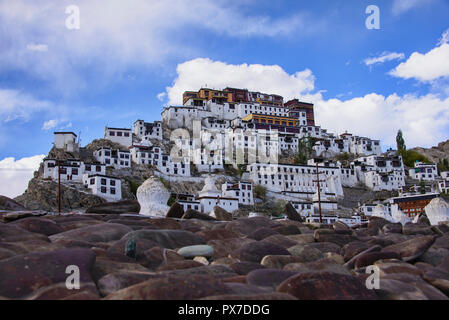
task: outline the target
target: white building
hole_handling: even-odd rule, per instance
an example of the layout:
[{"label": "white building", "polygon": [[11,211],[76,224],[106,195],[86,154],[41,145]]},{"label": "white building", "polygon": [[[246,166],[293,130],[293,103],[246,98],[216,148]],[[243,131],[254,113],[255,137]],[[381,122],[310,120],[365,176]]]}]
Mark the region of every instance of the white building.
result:
[{"label": "white building", "polygon": [[[266,188],[270,191],[277,192],[289,195],[293,195],[303,199],[311,199],[317,190],[317,178],[316,167],[311,165],[275,164],[268,164],[254,163],[247,166],[252,182],[258,184]],[[344,195],[341,182],[340,169],[341,168],[321,165],[319,169],[321,183],[320,186],[325,194],[335,197],[340,197]]]},{"label": "white building", "polygon": [[238,209],[239,199],[232,197],[223,197],[222,194],[215,185],[213,178],[209,176],[205,180],[205,184],[203,188],[196,199],[200,201],[201,205],[201,212],[209,214],[215,206],[219,206],[229,212],[232,212]]},{"label": "white building", "polygon": [[85,187],[91,190],[93,194],[103,198],[110,202],[120,201],[122,196],[121,195],[121,180],[117,178],[105,175],[97,174],[83,174],[83,183]]},{"label": "white building", "polygon": [[410,169],[409,172],[409,176],[414,179],[428,181],[434,181],[438,176],[438,174],[437,165],[433,164],[428,164],[421,162],[417,161],[414,165],[414,169]]},{"label": "white building", "polygon": [[80,147],[79,142],[76,141],[77,137],[76,133],[70,132],[54,132],[54,144],[55,148],[62,149],[63,149],[68,152],[78,152]]},{"label": "white building", "polygon": [[164,108],[161,114],[162,118],[162,122],[170,129],[182,128],[193,129],[193,121],[201,121],[201,119],[209,117],[214,117],[213,113],[202,108],[198,107],[169,106]]},{"label": "white building", "polygon": [[248,181],[241,181],[234,184],[229,182],[222,184],[222,196],[230,198],[237,198],[239,203],[243,205],[254,205],[253,190],[253,184]]},{"label": "white building", "polygon": [[168,154],[163,153],[160,147],[151,146],[147,146],[133,145],[130,149],[131,156],[131,160],[137,164],[144,164],[154,166],[161,172],[165,174],[173,175],[186,176],[190,176],[190,165],[188,157],[182,162],[173,162]]},{"label": "white building", "polygon": [[183,206],[184,212],[188,210],[188,209],[192,209],[197,211],[201,211],[201,204],[200,202],[195,200],[195,196],[191,194],[172,193],[171,196],[177,202],[182,206]]},{"label": "white building", "polygon": [[295,209],[300,215],[302,217],[308,217],[314,215],[314,207],[313,202],[301,201],[290,201],[290,202]]},{"label": "white building", "polygon": [[146,140],[153,139],[162,140],[163,136],[162,126],[162,122],[160,121],[155,121],[151,123],[148,123],[143,120],[138,120],[134,122],[133,131],[133,132],[136,136],[137,137],[142,140]]},{"label": "white building", "polygon": [[128,168],[131,167],[131,156],[129,151],[115,150],[108,148],[100,148],[93,152],[93,154],[97,161],[108,166],[112,166],[116,169]]},{"label": "white building", "polygon": [[440,180],[437,182],[438,186],[438,191],[441,193],[449,194],[449,181],[447,180]]},{"label": "white building", "polygon": [[132,133],[131,129],[123,128],[113,128],[105,127],[104,138],[111,141],[122,145],[123,146],[127,147],[127,148],[131,146],[133,141],[132,138]]},{"label": "white building", "polygon": [[446,180],[449,180],[449,171],[442,171],[440,174],[441,177]]},{"label": "white building", "polygon": [[58,170],[58,160],[54,159],[47,158],[43,160],[44,164],[44,170],[43,177],[47,179],[49,178],[55,181],[58,181],[60,175],[61,182],[67,182],[72,181],[77,182],[81,182],[85,173],[92,174],[105,174],[105,165],[98,163],[99,164],[85,163],[79,159],[59,160],[59,173]]}]

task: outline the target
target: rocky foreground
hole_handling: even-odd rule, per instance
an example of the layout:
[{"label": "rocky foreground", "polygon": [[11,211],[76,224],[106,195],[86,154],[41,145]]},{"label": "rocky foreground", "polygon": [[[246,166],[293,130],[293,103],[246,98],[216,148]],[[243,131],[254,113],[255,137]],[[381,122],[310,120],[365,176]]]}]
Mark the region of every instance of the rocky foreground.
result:
[{"label": "rocky foreground", "polygon": [[[44,212],[20,212],[0,213],[0,293],[0,299],[195,299],[222,300],[365,299],[436,299],[447,300],[449,295],[449,225],[430,226],[425,218],[416,224],[392,224],[380,218],[374,218],[364,227],[351,229],[340,223],[330,226],[306,224],[290,220],[271,220],[261,217],[224,221],[194,219],[150,218],[124,214],[49,215]],[[380,289],[369,290],[364,283],[367,278],[366,266],[376,265],[380,273]],[[80,289],[68,290],[66,267],[76,265],[80,271]]]}]

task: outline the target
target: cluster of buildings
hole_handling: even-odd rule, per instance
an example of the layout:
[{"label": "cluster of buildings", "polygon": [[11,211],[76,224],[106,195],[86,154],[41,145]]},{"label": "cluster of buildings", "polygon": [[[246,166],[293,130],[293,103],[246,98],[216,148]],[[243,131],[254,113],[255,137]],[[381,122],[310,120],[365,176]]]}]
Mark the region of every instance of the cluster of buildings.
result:
[{"label": "cluster of buildings", "polygon": [[[439,192],[449,192],[449,172],[439,177],[436,165],[417,162],[413,168],[406,172],[401,156],[382,152],[380,141],[347,133],[338,135],[329,132],[316,124],[313,104],[294,99],[285,102],[282,96],[228,87],[222,90],[202,88],[198,91],[184,91],[182,105],[163,107],[160,121],[148,122],[141,120],[135,121],[132,128],[119,128],[105,127],[104,138],[120,146],[120,148],[101,147],[93,151],[95,162],[89,163],[76,158],[63,161],[55,159],[44,159],[44,177],[69,183],[82,183],[87,190],[110,201],[121,200],[121,179],[106,175],[106,167],[125,169],[137,165],[150,165],[166,176],[191,177],[194,166],[199,173],[223,171],[226,163],[237,167],[242,163],[246,171],[244,180],[223,184],[221,191],[207,178],[204,187],[198,195],[184,194],[173,195],[185,209],[191,208],[206,213],[210,212],[214,206],[218,205],[231,212],[243,205],[254,205],[253,190],[256,185],[263,186],[267,191],[287,197],[297,211],[314,222],[318,201],[324,211],[337,210],[337,199],[344,197],[343,188],[364,185],[373,191],[398,190],[405,187],[407,176],[417,180],[436,181]],[[278,155],[286,152],[291,154],[297,151],[299,143],[305,139],[312,142],[313,158],[308,160],[307,164],[279,163]],[[74,153],[79,152],[80,145],[74,132],[54,132],[54,147]],[[393,211],[396,207],[406,214],[415,215],[419,210],[412,211],[406,200],[393,199],[388,207]],[[355,160],[344,164],[328,160],[340,154],[348,154]],[[361,207],[360,212],[369,216],[369,210],[374,210],[370,203]],[[349,217],[348,223],[359,223],[358,217]],[[167,150],[168,140],[179,149]]]}]

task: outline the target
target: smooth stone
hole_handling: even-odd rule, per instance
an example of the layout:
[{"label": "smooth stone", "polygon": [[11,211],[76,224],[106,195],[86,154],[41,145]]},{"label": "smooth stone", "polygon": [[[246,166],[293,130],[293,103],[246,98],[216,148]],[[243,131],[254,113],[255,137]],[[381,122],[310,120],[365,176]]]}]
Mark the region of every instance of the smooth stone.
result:
[{"label": "smooth stone", "polygon": [[354,265],[356,269],[372,265],[376,262],[376,261],[386,259],[401,259],[400,255],[395,252],[368,252],[361,255],[355,260],[355,261]]},{"label": "smooth stone", "polygon": [[287,279],[297,274],[298,273],[294,271],[290,271],[275,269],[259,269],[250,272],[246,277],[246,280],[248,284],[256,285],[257,286],[270,287],[274,289],[280,284]]},{"label": "smooth stone", "polygon": [[52,242],[61,239],[67,239],[84,241],[93,243],[100,242],[107,242],[121,239],[124,235],[128,233],[134,231],[129,227],[121,224],[105,223],[101,223],[67,231],[53,235],[49,237]]},{"label": "smooth stone", "polygon": [[330,272],[334,273],[350,275],[351,274],[347,268],[331,259],[327,258],[311,262],[303,263],[291,263],[286,265],[283,270],[289,271],[293,271],[299,273],[315,272],[322,271]]},{"label": "smooth stone", "polygon": [[419,236],[395,245],[388,246],[382,249],[383,252],[394,252],[400,255],[401,259],[405,261],[411,261],[418,258],[432,245],[435,240],[435,236]]},{"label": "smooth stone", "polygon": [[199,236],[194,233],[188,231],[180,230],[140,230],[127,233],[123,238],[127,240],[131,238],[140,239],[144,239],[148,240],[153,241],[162,248],[175,249],[187,246],[196,245],[201,245],[206,242]]},{"label": "smooth stone", "polygon": [[213,247],[212,247],[208,245],[195,245],[193,246],[188,246],[180,248],[177,252],[177,253],[185,258],[193,258],[197,256],[209,257],[209,258],[213,256],[214,251]]}]

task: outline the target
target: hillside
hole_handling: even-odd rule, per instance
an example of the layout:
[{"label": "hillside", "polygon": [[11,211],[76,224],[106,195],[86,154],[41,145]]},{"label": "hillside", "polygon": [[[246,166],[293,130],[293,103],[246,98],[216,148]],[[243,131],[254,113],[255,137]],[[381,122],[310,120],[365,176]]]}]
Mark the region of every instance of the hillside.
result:
[{"label": "hillside", "polygon": [[431,162],[437,163],[441,160],[448,159],[449,161],[449,140],[447,140],[447,141],[439,143],[438,146],[435,146],[431,148],[424,148],[420,147],[414,148],[411,150],[418,152],[418,153],[423,155],[428,158]]}]

